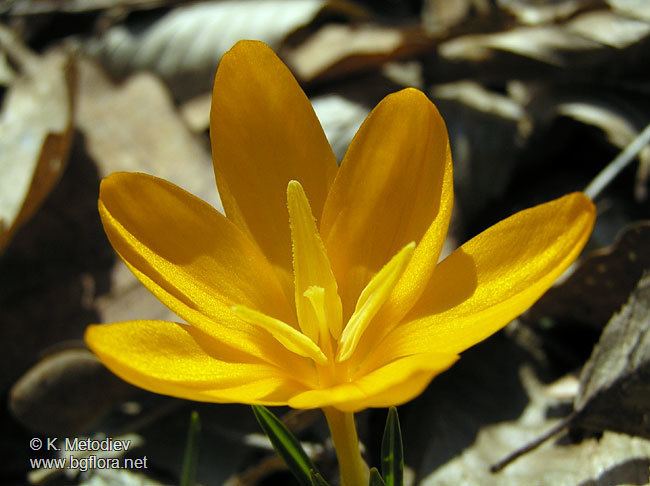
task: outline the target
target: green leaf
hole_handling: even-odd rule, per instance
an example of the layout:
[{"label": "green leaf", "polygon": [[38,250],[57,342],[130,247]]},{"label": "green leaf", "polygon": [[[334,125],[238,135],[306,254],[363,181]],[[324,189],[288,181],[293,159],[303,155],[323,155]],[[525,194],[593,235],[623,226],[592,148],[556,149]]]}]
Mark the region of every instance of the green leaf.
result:
[{"label": "green leaf", "polygon": [[369,486],[386,486],[386,484],[379,473],[378,469],[374,467],[370,469],[369,484]]},{"label": "green leaf", "polygon": [[312,469],[310,472],[312,484],[312,486],[329,486],[329,484],[318,471]]},{"label": "green leaf", "polygon": [[312,486],[312,471],[317,472],[316,468],[303,449],[299,442],[277,417],[264,406],[253,405],[252,409],[260,425],[270,440],[275,450],[282,458],[291,472],[303,486]]},{"label": "green leaf", "polygon": [[381,449],[382,463],[382,475],[385,482],[386,486],[403,486],[403,471],[404,467],[403,456],[403,447],[400,426],[397,411],[395,407],[390,407],[383,436]]},{"label": "green leaf", "polygon": [[197,412],[193,411],[190,417],[190,422],[188,430],[187,440],[184,455],[181,475],[180,486],[194,486],[196,483],[196,472],[198,460],[199,442],[199,437],[201,425],[199,416]]}]

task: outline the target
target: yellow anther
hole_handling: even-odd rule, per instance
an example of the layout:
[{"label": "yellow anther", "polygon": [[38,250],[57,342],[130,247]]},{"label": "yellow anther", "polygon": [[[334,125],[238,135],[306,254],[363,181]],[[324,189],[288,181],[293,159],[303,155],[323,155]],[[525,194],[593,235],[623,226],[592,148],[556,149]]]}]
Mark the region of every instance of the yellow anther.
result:
[{"label": "yellow anther", "polygon": [[416,245],[412,242],[399,251],[370,281],[363,290],[357,302],[354,312],[350,318],[341,336],[336,362],[348,360],[356,348],[364,332],[373,318],[387,299],[403,273],[412,256]]},{"label": "yellow anther", "polygon": [[231,307],[232,312],[238,317],[252,325],[254,325],[266,330],[279,342],[287,349],[301,356],[310,358],[320,364],[327,364],[327,358],[315,342],[288,324],[242,305],[239,305]]}]

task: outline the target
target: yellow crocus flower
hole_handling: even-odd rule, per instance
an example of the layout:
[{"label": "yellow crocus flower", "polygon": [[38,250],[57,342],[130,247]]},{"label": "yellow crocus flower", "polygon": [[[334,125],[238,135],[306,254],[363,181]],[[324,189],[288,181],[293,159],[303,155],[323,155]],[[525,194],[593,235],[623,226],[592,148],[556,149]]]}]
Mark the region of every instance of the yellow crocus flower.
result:
[{"label": "yellow crocus flower", "polygon": [[[340,456],[350,455],[356,441],[352,412],[367,408],[401,404],[419,395],[432,378],[454,364],[461,352],[494,333],[532,305],[579,254],[591,232],[595,216],[594,205],[580,192],[517,213],[481,233],[438,263],[453,205],[452,164],[446,126],[434,105],[418,90],[406,89],[386,97],[369,115],[356,135],[339,168],[309,101],[290,72],[265,44],[243,40],[224,56],[216,73],[211,114],[211,141],[216,179],[226,215],[174,185],[146,174],[115,173],[102,181],[99,200],[101,218],[112,245],[140,281],[187,324],[147,320],[89,326],[85,341],[106,366],[125,380],[150,391],[202,402],[233,402],[324,409]],[[342,465],[344,481],[351,485],[363,475],[358,459]]]}]

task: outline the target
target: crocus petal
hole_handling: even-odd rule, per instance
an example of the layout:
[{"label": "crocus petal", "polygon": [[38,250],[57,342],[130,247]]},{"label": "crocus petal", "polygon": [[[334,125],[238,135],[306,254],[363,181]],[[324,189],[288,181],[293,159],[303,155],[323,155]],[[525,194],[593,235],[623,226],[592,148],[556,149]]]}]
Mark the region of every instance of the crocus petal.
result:
[{"label": "crocus petal", "polygon": [[496,224],[468,242],[445,259],[437,268],[421,299],[408,316],[407,321],[387,336],[377,353],[385,360],[426,350],[447,353],[458,353],[488,337],[530,307],[553,283],[576,258],[591,234],[595,216],[595,207],[583,193],[574,193],[555,200],[520,212]]},{"label": "crocus petal", "polygon": [[208,204],[166,181],[142,174],[117,173],[103,180],[100,189],[99,209],[106,232],[114,248],[141,281],[165,304],[187,321],[235,347],[278,360],[282,359],[281,347],[269,336],[237,319],[230,310],[231,305],[244,305],[295,325],[295,316],[285,298],[275,274],[263,256],[232,223]]},{"label": "crocus petal", "polygon": [[86,343],[110,370],[128,382],[150,391],[192,400],[207,401],[262,403],[284,402],[303,387],[277,368],[254,359],[242,362],[225,362],[214,354],[212,339],[190,326],[161,321],[132,321],[102,325],[92,325],[87,328],[85,336]]},{"label": "crocus petal", "polygon": [[459,357],[455,355],[432,353],[424,353],[398,359],[358,378],[348,383],[344,383],[327,388],[311,390],[298,394],[289,400],[289,406],[296,408],[318,408],[328,406],[333,406],[339,410],[352,412],[371,407],[379,407],[404,403],[418,395],[430,381],[433,377],[450,367]]},{"label": "crocus petal", "polygon": [[320,217],[326,195],[337,170],[335,158],[309,101],[288,69],[264,43],[253,41],[241,41],[222,57],[216,76],[213,93],[210,127],[214,166],[220,194],[227,216],[250,235],[281,274],[292,296],[291,259],[291,242],[287,218],[285,191],[290,180],[298,180],[305,189],[316,218]]},{"label": "crocus petal", "polygon": [[414,241],[419,244],[411,261],[383,313],[390,314],[390,320],[398,320],[415,302],[434,268],[445,237],[453,201],[451,160],[446,129],[443,121],[433,104],[419,90],[407,89],[386,97],[373,111],[365,121],[352,142],[326,201],[321,222],[321,232],[338,281],[346,319],[350,316],[360,293],[372,276],[394,255],[409,242]]}]

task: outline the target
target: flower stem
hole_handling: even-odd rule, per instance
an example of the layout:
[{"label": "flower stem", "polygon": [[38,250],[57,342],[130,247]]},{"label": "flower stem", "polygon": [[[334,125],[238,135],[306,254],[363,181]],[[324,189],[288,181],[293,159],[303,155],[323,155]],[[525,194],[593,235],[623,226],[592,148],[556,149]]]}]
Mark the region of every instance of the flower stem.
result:
[{"label": "flower stem", "polygon": [[358,486],[368,484],[369,473],[367,466],[361,456],[360,452],[358,439],[353,414],[340,411],[334,408],[329,407],[323,409],[331,434],[339,464],[341,482],[341,486]]}]

